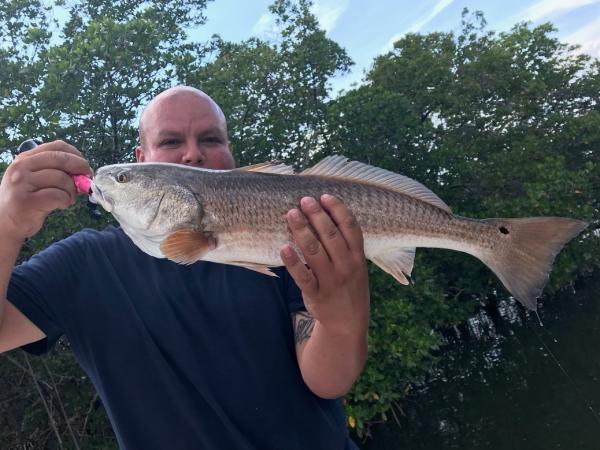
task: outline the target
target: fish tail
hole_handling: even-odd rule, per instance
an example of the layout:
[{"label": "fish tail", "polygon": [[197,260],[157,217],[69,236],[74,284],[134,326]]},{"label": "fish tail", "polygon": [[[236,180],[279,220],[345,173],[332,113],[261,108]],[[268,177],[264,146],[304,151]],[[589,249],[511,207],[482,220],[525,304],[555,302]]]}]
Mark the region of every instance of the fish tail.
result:
[{"label": "fish tail", "polygon": [[578,220],[554,217],[541,217],[539,218],[502,219],[486,219],[484,222],[494,225],[497,229],[505,243],[496,251],[483,252],[477,256],[494,272],[513,296],[524,305],[531,310],[537,309],[537,300],[548,280],[554,259],[564,245],[586,228],[588,223]]}]

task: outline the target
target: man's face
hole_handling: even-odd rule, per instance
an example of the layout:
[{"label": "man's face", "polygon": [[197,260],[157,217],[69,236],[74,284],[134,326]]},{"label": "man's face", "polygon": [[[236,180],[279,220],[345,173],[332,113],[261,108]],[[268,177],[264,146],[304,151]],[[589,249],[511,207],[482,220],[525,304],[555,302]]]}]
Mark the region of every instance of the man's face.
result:
[{"label": "man's face", "polygon": [[212,169],[234,169],[234,162],[229,147],[225,122],[221,112],[209,98],[188,92],[179,92],[174,94],[158,98],[146,111],[143,116],[144,146],[136,148],[136,158],[138,162],[168,162],[188,165]]}]

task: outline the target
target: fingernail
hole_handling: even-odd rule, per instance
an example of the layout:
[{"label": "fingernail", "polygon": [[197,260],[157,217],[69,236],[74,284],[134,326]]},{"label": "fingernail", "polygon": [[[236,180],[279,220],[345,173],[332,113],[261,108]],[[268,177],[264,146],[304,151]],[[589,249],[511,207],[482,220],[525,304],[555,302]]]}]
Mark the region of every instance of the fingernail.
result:
[{"label": "fingernail", "polygon": [[315,199],[311,197],[303,197],[301,200],[301,205],[302,205],[306,207],[313,207],[317,206],[317,203]]},{"label": "fingernail", "polygon": [[294,253],[292,249],[288,246],[286,246],[281,249],[281,252],[284,257],[284,258],[288,259],[292,258]]},{"label": "fingernail", "polygon": [[299,210],[295,209],[291,209],[289,213],[293,220],[298,223],[301,223],[303,219],[302,220],[302,215]]},{"label": "fingernail", "polygon": [[324,194],[321,196],[321,200],[327,202],[333,201],[335,198],[335,197],[329,194]]}]

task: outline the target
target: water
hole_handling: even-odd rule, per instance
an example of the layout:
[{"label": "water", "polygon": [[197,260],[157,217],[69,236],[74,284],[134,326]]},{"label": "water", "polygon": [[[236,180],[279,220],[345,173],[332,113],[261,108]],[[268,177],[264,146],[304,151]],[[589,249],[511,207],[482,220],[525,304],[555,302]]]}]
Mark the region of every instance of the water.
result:
[{"label": "water", "polygon": [[502,301],[496,309],[483,311],[466,326],[448,333],[443,362],[428,384],[413,394],[403,406],[405,415],[398,425],[393,421],[373,429],[373,439],[360,446],[366,450],[418,449],[505,450],[545,450],[556,449],[579,450],[600,450],[600,276],[596,275],[573,290],[544,300],[539,313],[544,326],[540,326],[537,316],[526,312],[512,301]]}]

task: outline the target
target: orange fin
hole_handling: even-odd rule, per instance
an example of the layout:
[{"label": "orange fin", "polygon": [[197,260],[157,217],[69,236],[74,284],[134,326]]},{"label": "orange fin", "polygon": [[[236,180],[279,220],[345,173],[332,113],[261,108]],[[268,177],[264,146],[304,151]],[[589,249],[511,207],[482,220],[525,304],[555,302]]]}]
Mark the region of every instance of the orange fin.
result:
[{"label": "orange fin", "polygon": [[414,264],[415,248],[395,248],[383,254],[377,255],[371,258],[371,261],[383,270],[391,275],[400,283],[408,286],[409,282],[405,275],[405,274],[410,276]]},{"label": "orange fin", "polygon": [[495,219],[487,219],[483,221],[496,227],[504,242],[502,251],[481,253],[478,257],[494,272],[513,296],[526,307],[531,310],[537,310],[537,298],[540,297],[547,282],[555,258],[564,245],[580,233],[588,226],[587,222],[573,219],[557,217],[536,217],[530,218],[507,219],[503,218]]},{"label": "orange fin", "polygon": [[278,277],[279,276],[272,271],[269,266],[257,263],[242,261],[232,261],[226,263],[232,265],[241,267],[258,272],[262,274],[274,277]]},{"label": "orange fin", "polygon": [[160,249],[165,257],[177,263],[189,265],[199,260],[208,252],[216,247],[215,239],[197,230],[191,229],[179,229],[168,236],[160,243]]}]

